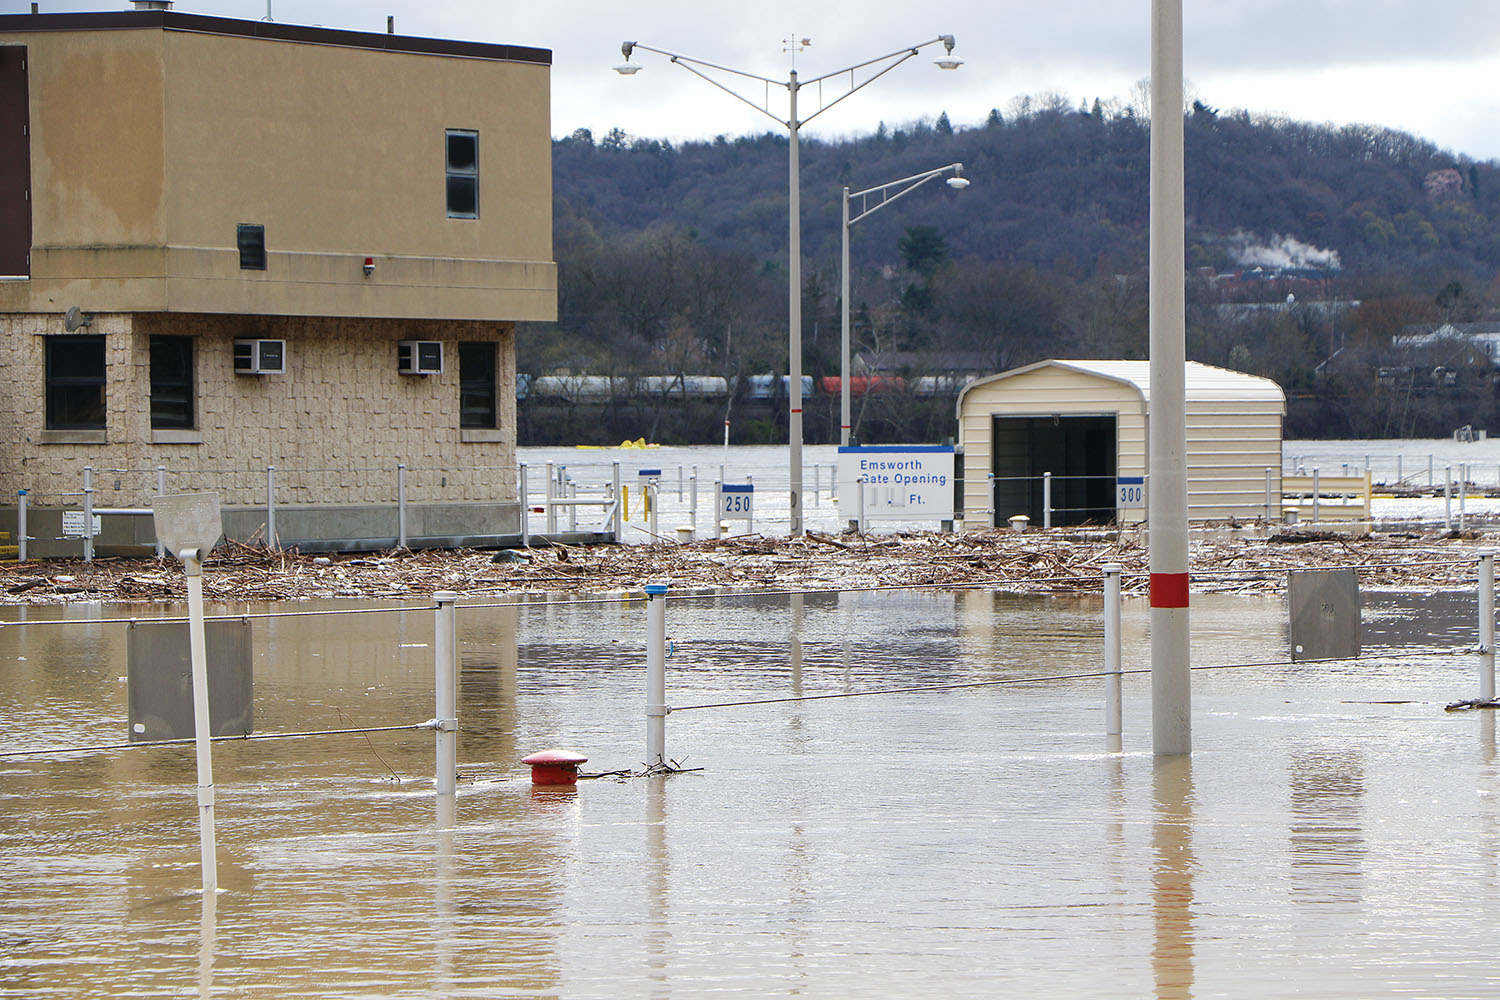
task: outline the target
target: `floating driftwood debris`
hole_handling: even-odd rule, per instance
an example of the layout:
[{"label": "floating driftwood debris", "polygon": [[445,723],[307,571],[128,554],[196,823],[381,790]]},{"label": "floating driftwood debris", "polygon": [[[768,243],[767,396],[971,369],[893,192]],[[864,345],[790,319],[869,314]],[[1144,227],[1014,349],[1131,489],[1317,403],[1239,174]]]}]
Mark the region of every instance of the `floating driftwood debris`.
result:
[{"label": "floating driftwood debris", "polygon": [[[356,555],[302,554],[243,543],[223,544],[204,566],[204,591],[208,600],[231,604],[319,599],[387,599],[427,601],[434,591],[453,591],[468,597],[534,593],[598,594],[639,591],[644,582],[664,581],[676,588],[780,591],[912,587],[977,588],[1023,593],[1080,593],[1100,590],[1103,564],[1121,564],[1126,593],[1146,592],[1149,556],[1140,531],[1055,531],[810,535],[793,539],[753,535],[680,544],[533,548],[513,561],[482,550],[396,551]],[[1291,569],[1356,568],[1364,589],[1438,590],[1473,586],[1477,555],[1486,540],[1476,532],[1416,532],[1346,534],[1335,531],[1227,529],[1194,532],[1191,565],[1195,592],[1279,593]],[[108,558],[89,564],[74,560],[0,564],[0,602],[36,604],[87,600],[117,602],[178,602],[185,599],[185,577],[175,560]]]}]

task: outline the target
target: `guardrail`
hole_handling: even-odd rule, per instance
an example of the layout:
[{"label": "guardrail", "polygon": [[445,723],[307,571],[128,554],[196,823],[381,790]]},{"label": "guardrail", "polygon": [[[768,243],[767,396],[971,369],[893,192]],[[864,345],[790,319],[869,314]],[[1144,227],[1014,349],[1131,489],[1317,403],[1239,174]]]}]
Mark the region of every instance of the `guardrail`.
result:
[{"label": "guardrail", "polygon": [[1344,475],[1324,475],[1315,467],[1310,475],[1284,475],[1282,481],[1282,514],[1288,517],[1294,514],[1298,521],[1367,521],[1372,519],[1372,478],[1369,471]]}]

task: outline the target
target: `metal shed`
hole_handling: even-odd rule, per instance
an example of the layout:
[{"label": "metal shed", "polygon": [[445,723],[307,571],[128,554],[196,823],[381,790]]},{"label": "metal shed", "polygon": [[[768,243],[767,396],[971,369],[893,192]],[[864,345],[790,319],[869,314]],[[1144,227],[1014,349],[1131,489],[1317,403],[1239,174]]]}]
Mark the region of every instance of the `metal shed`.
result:
[{"label": "metal shed", "polygon": [[[971,527],[1005,525],[1013,515],[1025,514],[1033,524],[1136,523],[1146,519],[1143,483],[1148,469],[1149,361],[1048,360],[971,382],[958,394],[957,411],[963,458],[965,524]],[[1279,515],[1281,491],[1281,435],[1286,397],[1272,380],[1189,361],[1186,366],[1188,513],[1190,520],[1249,519]],[[1050,519],[1044,503],[1044,491],[1050,494]]]}]

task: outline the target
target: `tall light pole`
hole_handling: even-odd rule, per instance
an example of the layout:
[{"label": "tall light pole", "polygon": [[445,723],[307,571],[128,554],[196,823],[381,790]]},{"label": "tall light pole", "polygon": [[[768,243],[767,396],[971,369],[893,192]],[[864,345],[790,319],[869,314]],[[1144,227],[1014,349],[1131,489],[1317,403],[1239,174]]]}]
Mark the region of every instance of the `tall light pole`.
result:
[{"label": "tall light pole", "polygon": [[[963,163],[955,163],[852,193],[846,184],[842,189],[841,304],[841,414],[840,445],[849,446],[851,424],[850,383],[851,358],[850,289],[850,229],[853,225],[929,181],[949,172],[954,174],[946,183],[954,189],[964,189],[971,183],[962,176]],[[879,199],[873,206],[864,200],[857,215],[850,217],[851,198],[867,198],[878,194]],[[894,194],[886,194],[891,188],[900,188]]]},{"label": "tall light pole", "polygon": [[[951,55],[956,41],[952,35],[941,35],[931,40],[803,81],[793,68],[784,82],[631,41],[624,42],[620,48],[627,62],[614,67],[621,75],[631,76],[641,68],[629,61],[635,50],[657,53],[779,123],[789,131],[789,389],[790,534],[802,534],[802,411],[800,190],[799,131],[803,125],[919,53],[925,47],[942,42],[946,53],[933,61],[940,69],[954,70],[963,62]],[[715,77],[717,73],[770,86],[785,87],[788,95],[788,116],[784,119]],[[849,88],[805,117],[798,113],[798,96],[800,88],[832,80],[845,74],[850,76]],[[854,74],[868,69],[870,76],[854,83]]]},{"label": "tall light pole", "polygon": [[1150,384],[1148,500],[1153,734],[1154,753],[1164,755],[1185,755],[1191,753],[1188,510],[1185,401],[1185,236],[1183,138],[1183,0],[1152,0],[1151,65],[1149,337]]}]

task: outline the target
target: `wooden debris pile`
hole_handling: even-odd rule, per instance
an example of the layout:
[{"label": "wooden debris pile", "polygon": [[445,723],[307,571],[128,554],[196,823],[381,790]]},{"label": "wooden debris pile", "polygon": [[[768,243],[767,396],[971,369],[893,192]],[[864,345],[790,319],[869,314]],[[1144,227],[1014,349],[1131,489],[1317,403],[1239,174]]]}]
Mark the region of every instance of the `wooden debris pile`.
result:
[{"label": "wooden debris pile", "polygon": [[[1144,593],[1148,586],[1148,552],[1138,532],[1052,530],[1027,532],[987,531],[963,534],[915,533],[768,538],[755,535],[682,544],[538,548],[512,551],[449,550],[317,555],[272,550],[242,543],[223,544],[204,565],[204,592],[208,600],[230,604],[331,598],[429,601],[432,593],[446,590],[469,596],[535,593],[592,594],[639,591],[645,583],[661,581],[683,589],[818,590],[917,587],[971,588],[1033,593],[1080,593],[1100,590],[1104,564],[1121,564],[1126,593]],[[1199,592],[1262,593],[1282,590],[1289,570],[1354,567],[1364,588],[1447,589],[1474,586],[1477,555],[1484,541],[1477,533],[1404,533],[1361,535],[1289,530],[1271,534],[1226,529],[1195,532],[1191,555],[1193,586]],[[101,558],[89,564],[74,560],[0,564],[0,600],[14,604],[89,600],[115,602],[180,602],[186,599],[185,578],[176,560]]]}]

